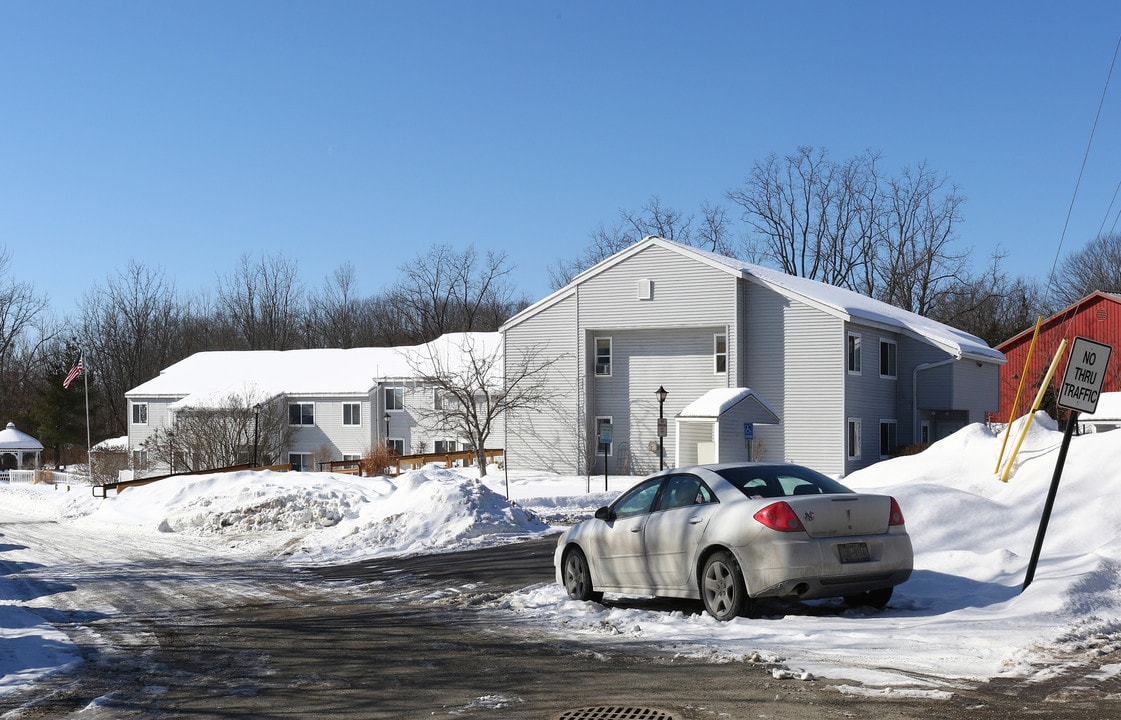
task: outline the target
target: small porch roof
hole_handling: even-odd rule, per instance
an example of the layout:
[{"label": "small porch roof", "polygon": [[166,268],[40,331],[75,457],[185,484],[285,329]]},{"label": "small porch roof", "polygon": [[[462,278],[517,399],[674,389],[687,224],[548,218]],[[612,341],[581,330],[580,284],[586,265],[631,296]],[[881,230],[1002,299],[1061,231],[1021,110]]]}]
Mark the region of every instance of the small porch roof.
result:
[{"label": "small porch roof", "polygon": [[709,391],[688,405],[676,416],[677,420],[686,421],[695,420],[700,421],[704,420],[713,421],[735,409],[737,413],[737,418],[747,422],[766,424],[778,424],[781,420],[771,407],[751,388],[717,388]]}]

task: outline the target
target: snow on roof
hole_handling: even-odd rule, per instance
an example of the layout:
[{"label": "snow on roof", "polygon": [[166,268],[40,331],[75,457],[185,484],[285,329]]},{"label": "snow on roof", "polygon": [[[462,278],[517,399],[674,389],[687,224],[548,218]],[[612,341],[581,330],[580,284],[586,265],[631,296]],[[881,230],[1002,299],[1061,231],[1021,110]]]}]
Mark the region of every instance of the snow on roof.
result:
[{"label": "snow on roof", "polygon": [[8,422],[6,428],[0,431],[0,449],[7,450],[41,451],[45,448],[37,439],[19,430],[15,427],[14,422]]},{"label": "snow on roof", "polygon": [[811,305],[842,319],[851,319],[901,332],[939,347],[959,359],[963,357],[1000,364],[1007,362],[1004,354],[992,348],[983,340],[971,334],[852,291],[818,281],[786,274],[782,272],[657,237],[649,236],[579,274],[566,286],[523,310],[508,320],[503,327],[509,327],[566,297],[573,287],[652,245],[657,245],[684,255],[691,255],[707,263],[735,274],[755,280],[783,295]]},{"label": "snow on roof", "polygon": [[935,344],[958,358],[965,356],[1003,364],[1006,360],[1004,354],[992,348],[980,338],[947,325],[850,290],[807,278],[791,275],[772,269],[657,238],[651,238],[689,252],[704,256],[715,262],[753,278],[789,297],[794,297],[839,316],[898,329]]},{"label": "snow on roof", "polygon": [[331,396],[369,393],[380,381],[412,378],[418,375],[409,357],[416,363],[426,357],[439,357],[444,364],[449,364],[473,347],[476,357],[489,356],[501,347],[499,333],[458,333],[447,335],[424,345],[389,348],[316,349],[280,351],[214,351],[197,353],[166,368],[156,377],[128,391],[125,397],[178,397],[169,407],[173,409],[211,407],[225,404],[232,395],[250,402],[265,402],[279,396]]},{"label": "snow on roof", "polygon": [[1098,403],[1094,413],[1083,413],[1079,415],[1079,421],[1085,422],[1106,421],[1114,421],[1121,420],[1121,392],[1104,392],[1099,395]]},{"label": "snow on roof", "polygon": [[699,398],[690,403],[677,415],[678,419],[700,418],[705,419],[714,419],[723,415],[734,407],[746,401],[753,406],[754,414],[759,417],[753,422],[770,423],[776,424],[780,422],[778,416],[766,402],[750,388],[716,388],[708,391]]}]

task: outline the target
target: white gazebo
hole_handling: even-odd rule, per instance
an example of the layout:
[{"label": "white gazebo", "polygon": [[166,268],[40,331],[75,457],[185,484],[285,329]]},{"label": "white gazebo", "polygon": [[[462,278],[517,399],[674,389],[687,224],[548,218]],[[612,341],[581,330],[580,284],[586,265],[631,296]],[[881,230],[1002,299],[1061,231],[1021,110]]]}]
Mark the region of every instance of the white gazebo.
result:
[{"label": "white gazebo", "polygon": [[44,449],[42,443],[33,437],[17,429],[13,422],[8,422],[6,428],[0,432],[0,468],[9,469],[9,462],[7,456],[12,455],[15,461],[15,469],[23,469],[25,457],[34,456],[35,466],[39,465],[40,454]]}]

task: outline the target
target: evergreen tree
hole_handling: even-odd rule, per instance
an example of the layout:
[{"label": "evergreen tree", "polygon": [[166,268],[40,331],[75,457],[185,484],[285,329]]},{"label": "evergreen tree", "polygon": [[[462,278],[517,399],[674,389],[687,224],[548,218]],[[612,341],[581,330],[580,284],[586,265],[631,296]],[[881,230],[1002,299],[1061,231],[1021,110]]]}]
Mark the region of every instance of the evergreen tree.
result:
[{"label": "evergreen tree", "polygon": [[36,399],[31,411],[37,437],[45,448],[53,451],[53,462],[58,467],[63,461],[65,450],[72,447],[86,447],[85,412],[85,397],[84,390],[87,378],[78,378],[67,388],[63,388],[63,382],[78,354],[78,347],[68,343],[66,354],[48,359],[46,374],[48,382],[38,390]]}]

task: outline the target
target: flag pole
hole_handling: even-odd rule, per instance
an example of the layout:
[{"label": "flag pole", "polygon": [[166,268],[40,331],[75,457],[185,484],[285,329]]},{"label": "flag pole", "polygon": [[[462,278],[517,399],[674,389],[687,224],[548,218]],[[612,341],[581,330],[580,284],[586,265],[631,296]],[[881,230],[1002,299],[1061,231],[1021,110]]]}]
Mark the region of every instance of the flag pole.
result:
[{"label": "flag pole", "polygon": [[87,462],[91,486],[94,482],[93,462],[90,427],[89,402],[88,385],[88,370],[85,366],[84,355],[84,350],[80,350],[80,355],[83,365],[83,374],[85,401],[85,414],[87,442]]}]

